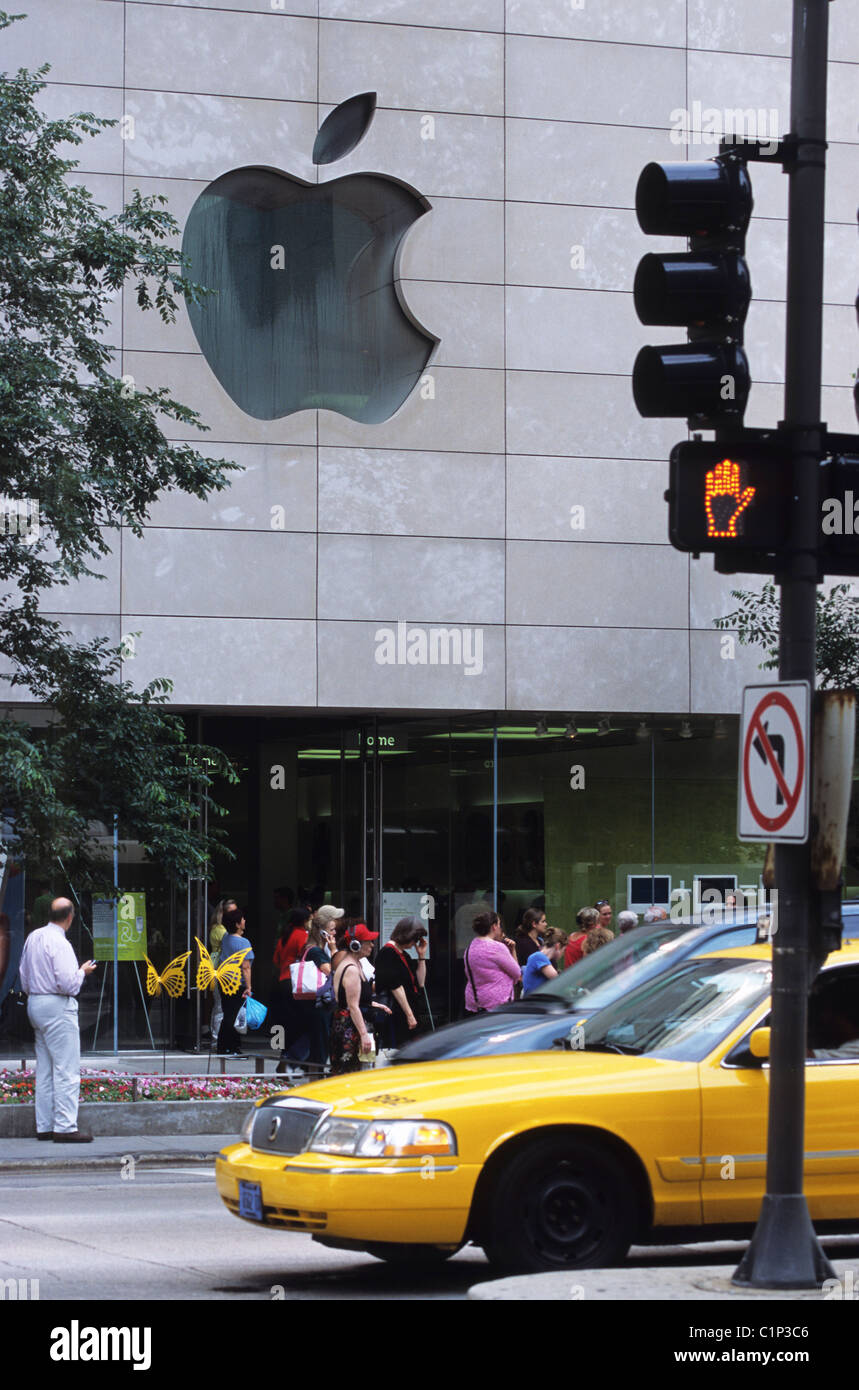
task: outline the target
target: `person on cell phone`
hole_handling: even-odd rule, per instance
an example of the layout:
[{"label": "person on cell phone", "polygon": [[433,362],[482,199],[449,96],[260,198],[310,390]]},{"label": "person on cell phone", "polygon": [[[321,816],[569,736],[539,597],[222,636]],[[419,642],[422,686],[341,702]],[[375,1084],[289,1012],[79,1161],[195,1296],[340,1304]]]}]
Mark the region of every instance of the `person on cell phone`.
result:
[{"label": "person on cell phone", "polygon": [[[375,983],[377,994],[391,1006],[390,1035],[390,1046],[400,1049],[409,1038],[417,1034],[419,1026],[418,1017],[420,999],[426,983],[426,956],[428,945],[426,925],[421,918],[410,916],[400,920],[394,928],[390,939],[380,951],[376,963]],[[413,947],[417,953],[417,961],[406,953]]]},{"label": "person on cell phone", "polygon": [[480,1013],[513,999],[514,987],[521,979],[521,969],[516,958],[516,943],[503,935],[500,918],[495,911],[487,911],[475,917],[471,925],[475,936],[465,952],[464,961],[466,977],[465,1008],[468,1013]]}]

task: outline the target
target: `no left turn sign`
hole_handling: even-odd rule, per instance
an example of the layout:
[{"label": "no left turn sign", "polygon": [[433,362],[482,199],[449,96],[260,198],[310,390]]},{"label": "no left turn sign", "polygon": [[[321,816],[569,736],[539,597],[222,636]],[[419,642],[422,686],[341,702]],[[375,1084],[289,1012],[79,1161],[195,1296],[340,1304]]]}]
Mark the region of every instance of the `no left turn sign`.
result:
[{"label": "no left turn sign", "polygon": [[749,686],[744,689],[740,743],[738,818],[739,839],[805,843],[809,834],[808,759],[811,695],[809,682],[797,681],[764,686]]}]

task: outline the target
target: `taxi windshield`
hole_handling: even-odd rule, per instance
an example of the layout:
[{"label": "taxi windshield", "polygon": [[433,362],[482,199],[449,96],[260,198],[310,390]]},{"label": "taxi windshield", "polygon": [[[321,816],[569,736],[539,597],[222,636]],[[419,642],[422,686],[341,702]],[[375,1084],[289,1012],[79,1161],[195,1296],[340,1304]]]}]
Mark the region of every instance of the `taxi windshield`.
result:
[{"label": "taxi windshield", "polygon": [[684,962],[669,973],[653,979],[609,1005],[582,1025],[580,1045],[585,1050],[647,1055],[680,1061],[701,1061],[722,1039],[739,1026],[751,1011],[768,997],[771,980],[771,963],[760,961],[701,958]]},{"label": "taxi windshield", "polygon": [[708,929],[682,926],[669,921],[635,929],[589,955],[542,986],[530,996],[531,1000],[555,998],[574,1008],[578,1005],[590,1009],[601,1008],[639,983],[640,967],[646,960],[649,964],[648,974],[662,970],[662,964],[683,948],[689,949],[691,933],[695,931],[704,939]]}]

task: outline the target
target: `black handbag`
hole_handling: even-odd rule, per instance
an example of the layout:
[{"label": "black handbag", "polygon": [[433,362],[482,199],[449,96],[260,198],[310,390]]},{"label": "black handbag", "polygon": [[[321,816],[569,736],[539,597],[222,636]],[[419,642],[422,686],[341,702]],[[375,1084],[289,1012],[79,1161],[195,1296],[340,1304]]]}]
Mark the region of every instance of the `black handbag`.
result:
[{"label": "black handbag", "polygon": [[478,1006],[473,1012],[480,1014],[487,1012],[487,1009],[479,1006],[477,990],[469,961],[469,954],[470,946],[474,943],[469,943],[469,947],[467,947],[464,956],[464,962],[467,974],[471,985],[474,1001]]},{"label": "black handbag", "polygon": [[27,997],[23,990],[19,988],[11,987],[0,1006],[0,1036],[13,1040],[23,1040],[29,1028],[29,1022],[26,1011]]}]

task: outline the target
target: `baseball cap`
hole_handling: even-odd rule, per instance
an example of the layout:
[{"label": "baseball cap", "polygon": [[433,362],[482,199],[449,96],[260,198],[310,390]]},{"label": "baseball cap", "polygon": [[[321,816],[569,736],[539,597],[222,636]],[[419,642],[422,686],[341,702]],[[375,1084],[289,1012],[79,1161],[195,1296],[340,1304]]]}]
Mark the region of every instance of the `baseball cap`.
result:
[{"label": "baseball cap", "polygon": [[328,924],[331,921],[344,917],[344,909],[336,907],[330,904],[324,904],[317,910],[316,915],[317,920],[324,924]]},{"label": "baseball cap", "polygon": [[378,939],[380,933],[370,931],[365,923],[361,922],[356,924],[351,937],[355,940],[366,942]]}]

